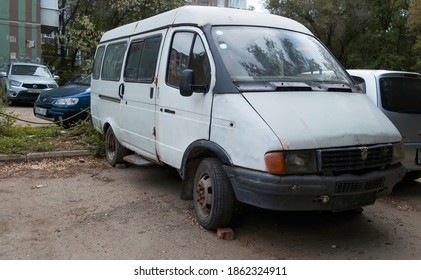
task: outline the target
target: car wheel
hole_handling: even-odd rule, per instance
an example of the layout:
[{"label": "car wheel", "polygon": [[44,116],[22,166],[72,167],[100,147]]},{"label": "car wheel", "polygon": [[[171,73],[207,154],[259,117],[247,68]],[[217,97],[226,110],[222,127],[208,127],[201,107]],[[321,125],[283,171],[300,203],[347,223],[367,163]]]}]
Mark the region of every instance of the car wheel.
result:
[{"label": "car wheel", "polygon": [[124,162],[123,159],[128,153],[127,149],[122,146],[121,145],[115,136],[115,135],[111,127],[109,127],[106,132],[105,139],[105,152],[106,158],[108,162],[111,166],[115,166],[116,164],[120,164]]},{"label": "car wheel", "polygon": [[214,229],[227,226],[230,222],[234,210],[235,198],[230,181],[223,169],[220,161],[215,158],[206,158],[201,161],[196,171],[194,182],[193,195],[194,206],[197,219],[204,228],[210,229]]}]

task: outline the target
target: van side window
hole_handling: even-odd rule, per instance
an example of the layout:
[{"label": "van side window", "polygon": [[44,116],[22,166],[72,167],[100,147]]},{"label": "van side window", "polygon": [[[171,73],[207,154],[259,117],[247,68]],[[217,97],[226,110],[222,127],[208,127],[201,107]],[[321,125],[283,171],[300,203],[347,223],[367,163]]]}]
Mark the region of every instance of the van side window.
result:
[{"label": "van side window", "polygon": [[180,83],[181,75],[182,71],[188,68],[194,70],[196,79],[195,84],[205,84],[208,80],[210,76],[210,64],[203,43],[197,34],[189,32],[179,32],[174,35],[168,65],[166,79],[167,84],[178,88]]},{"label": "van side window", "polygon": [[190,69],[194,70],[195,74],[195,83],[198,85],[203,85],[208,83],[210,78],[210,65],[208,57],[202,41],[199,36],[196,36],[195,43],[193,48],[191,57],[190,62]]},{"label": "van side window", "polygon": [[128,55],[125,69],[124,74],[124,80],[128,82],[152,82],[155,72],[161,38],[159,37],[153,37],[155,38],[150,38],[140,41],[133,42],[130,47]]},{"label": "van side window", "polygon": [[103,80],[118,81],[120,77],[121,73],[123,60],[127,45],[125,41],[124,43],[119,43],[108,46],[106,50],[103,65],[101,76]]},{"label": "van side window", "polygon": [[92,78],[95,79],[99,79],[100,75],[101,66],[103,57],[104,56],[105,46],[102,46],[98,48],[96,53],[94,62]]}]

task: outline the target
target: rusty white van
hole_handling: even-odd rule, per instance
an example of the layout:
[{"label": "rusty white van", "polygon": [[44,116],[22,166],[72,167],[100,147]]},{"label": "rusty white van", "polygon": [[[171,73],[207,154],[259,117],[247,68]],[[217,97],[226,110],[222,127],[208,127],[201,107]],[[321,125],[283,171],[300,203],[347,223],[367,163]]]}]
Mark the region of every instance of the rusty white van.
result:
[{"label": "rusty white van", "polygon": [[405,152],[405,157],[403,164],[407,170],[406,178],[411,179],[416,179],[421,177],[421,73],[387,70],[352,69],[348,71],[370,100],[388,117],[401,133],[403,140]]},{"label": "rusty white van", "polygon": [[399,132],[383,113],[355,86],[350,76],[332,55],[306,27],[288,18],[256,12],[216,7],[185,6],[159,15],[110,30],[104,34],[96,50],[91,88],[92,121],[96,129],[105,135],[106,157],[111,166],[127,161],[140,165],[152,163],[171,166],[177,169],[182,179],[181,194],[182,199],[193,199],[197,219],[204,228],[213,229],[229,225],[236,201],[267,209],[289,211],[313,210],[342,211],[373,204],[377,198],[387,195],[404,174],[402,138]]}]

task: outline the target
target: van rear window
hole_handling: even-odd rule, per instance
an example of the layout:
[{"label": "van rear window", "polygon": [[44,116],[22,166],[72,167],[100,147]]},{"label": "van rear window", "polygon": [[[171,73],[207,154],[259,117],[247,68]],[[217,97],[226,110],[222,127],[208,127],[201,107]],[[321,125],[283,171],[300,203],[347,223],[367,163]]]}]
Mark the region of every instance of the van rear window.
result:
[{"label": "van rear window", "polygon": [[404,113],[408,113],[421,114],[421,79],[414,78],[394,77],[387,77],[379,79],[381,95],[382,105],[385,110],[396,112]]},{"label": "van rear window", "polygon": [[92,77],[94,79],[99,79],[100,75],[102,61],[104,54],[105,48],[106,47],[102,46],[97,49],[94,62]]},{"label": "van rear window", "polygon": [[106,50],[102,69],[101,78],[104,80],[118,81],[120,79],[123,61],[127,45],[126,42],[121,42],[113,45],[109,45]]}]

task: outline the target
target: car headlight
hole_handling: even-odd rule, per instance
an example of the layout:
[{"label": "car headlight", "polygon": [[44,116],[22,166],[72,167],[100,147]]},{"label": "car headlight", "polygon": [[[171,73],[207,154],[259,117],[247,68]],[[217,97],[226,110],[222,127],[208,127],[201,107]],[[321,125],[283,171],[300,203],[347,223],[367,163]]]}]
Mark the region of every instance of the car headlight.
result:
[{"label": "car headlight", "polygon": [[393,146],[393,155],[392,164],[395,164],[404,160],[405,154],[404,147],[402,142],[398,142],[400,143],[394,143]]},{"label": "car headlight", "polygon": [[300,174],[317,173],[317,163],[316,152],[313,150],[300,150],[296,151],[284,151],[270,152],[265,155],[265,162],[268,173],[277,174],[287,175],[296,174]]},{"label": "car headlight", "polygon": [[10,84],[11,86],[20,87],[22,84],[23,83],[15,80],[10,80]]},{"label": "car headlight", "polygon": [[53,104],[60,106],[60,105],[64,106],[68,106],[75,105],[78,103],[79,99],[77,98],[63,98],[61,99],[57,99]]}]

